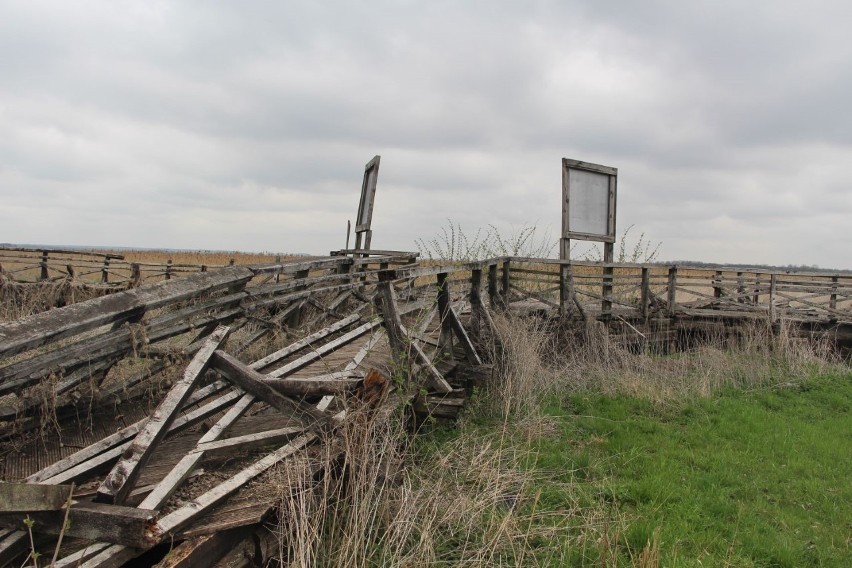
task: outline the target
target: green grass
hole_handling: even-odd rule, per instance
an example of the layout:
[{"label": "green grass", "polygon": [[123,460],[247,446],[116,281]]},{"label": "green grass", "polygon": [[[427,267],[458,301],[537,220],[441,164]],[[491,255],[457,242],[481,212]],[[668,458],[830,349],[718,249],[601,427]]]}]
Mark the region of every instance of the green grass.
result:
[{"label": "green grass", "polygon": [[[555,565],[639,566],[638,554],[649,544],[659,548],[660,566],[740,566],[747,567],[852,566],[852,374],[813,378],[797,384],[749,391],[729,389],[709,398],[658,405],[637,398],[583,394],[552,400],[543,411],[553,419],[552,431],[534,441],[537,470],[547,472],[536,485],[540,495],[537,506],[562,515],[567,534],[562,551],[542,550],[543,563]],[[577,508],[596,511],[597,529],[589,532],[589,514],[577,515]]]}]

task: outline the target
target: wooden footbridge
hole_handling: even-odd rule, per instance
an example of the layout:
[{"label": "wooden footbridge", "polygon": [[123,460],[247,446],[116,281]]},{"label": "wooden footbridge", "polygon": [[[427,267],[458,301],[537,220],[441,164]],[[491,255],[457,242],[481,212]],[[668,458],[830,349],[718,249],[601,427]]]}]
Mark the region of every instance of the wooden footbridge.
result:
[{"label": "wooden footbridge", "polygon": [[452,417],[462,408],[470,383],[490,380],[495,311],[508,309],[557,314],[571,321],[602,321],[616,332],[640,342],[661,333],[667,342],[682,322],[758,319],[793,320],[811,328],[847,333],[852,317],[852,276],[686,269],[671,266],[586,263],[508,257],[447,265],[419,262],[416,253],[344,249],[326,257],[270,265],[229,266],[128,289],[0,325],[0,434],[7,440],[0,468],[0,564],[18,562],[34,546],[51,550],[62,533],[58,566],[118,566],[166,542],[173,549],[162,565],[211,565],[241,540],[255,538],[259,526],[274,514],[275,503],[251,489],[272,467],[298,462],[305,477],[317,474],[310,462],[318,447],[330,444],[356,400],[377,412],[409,399],[418,415]]}]

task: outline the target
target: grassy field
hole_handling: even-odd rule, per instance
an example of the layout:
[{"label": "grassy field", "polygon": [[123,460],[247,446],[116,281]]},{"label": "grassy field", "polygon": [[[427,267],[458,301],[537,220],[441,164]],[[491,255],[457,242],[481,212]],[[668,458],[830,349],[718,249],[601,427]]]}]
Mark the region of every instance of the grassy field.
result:
[{"label": "grassy field", "polygon": [[612,545],[601,549],[599,541],[570,546],[556,565],[635,565],[643,551],[662,566],[753,566],[757,567],[852,566],[852,435],[852,374],[814,377],[792,384],[748,390],[729,389],[712,397],[660,406],[636,397],[577,394],[550,401],[544,412],[552,421],[553,435],[543,436],[534,443],[536,468],[551,473],[538,484],[542,505],[570,516],[577,499],[577,485],[583,487],[581,507],[605,509],[603,517],[613,519]]}]

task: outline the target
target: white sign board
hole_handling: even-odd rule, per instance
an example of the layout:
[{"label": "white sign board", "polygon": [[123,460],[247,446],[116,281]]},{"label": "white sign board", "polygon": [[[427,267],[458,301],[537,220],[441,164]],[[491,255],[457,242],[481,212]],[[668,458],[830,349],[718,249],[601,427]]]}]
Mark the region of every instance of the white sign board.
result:
[{"label": "white sign board", "polygon": [[617,169],[606,166],[573,160],[563,159],[563,204],[562,237],[568,239],[592,240],[612,243],[615,239],[615,214]]}]

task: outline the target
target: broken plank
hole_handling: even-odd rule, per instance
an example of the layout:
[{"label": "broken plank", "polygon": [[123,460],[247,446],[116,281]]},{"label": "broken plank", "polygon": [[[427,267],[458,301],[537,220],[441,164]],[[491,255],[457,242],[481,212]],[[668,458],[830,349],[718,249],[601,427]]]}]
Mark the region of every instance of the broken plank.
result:
[{"label": "broken plank", "polygon": [[304,428],[296,427],[287,427],[219,440],[199,443],[194,452],[205,454],[205,458],[218,457],[231,454],[236,451],[245,451],[256,448],[261,447],[291,439],[297,435],[304,432]]},{"label": "broken plank", "polygon": [[281,394],[265,382],[266,376],[249,367],[230,355],[222,351],[216,351],[211,358],[213,368],[227,379],[245,391],[250,393],[279,410],[288,414],[292,414],[298,418],[308,417],[314,421],[324,423],[331,419],[328,415],[310,405],[299,403]]},{"label": "broken plank", "polygon": [[151,528],[148,535],[150,541],[159,542],[167,535],[176,532],[253,479],[261,474],[285,458],[295,453],[306,446],[317,438],[317,434],[307,432],[246,468],[223,483],[216,486],[195,499],[158,520]]},{"label": "broken plank", "polygon": [[165,436],[171,424],[198,381],[204,374],[210,364],[210,358],[229,333],[229,327],[222,326],[213,333],[186,368],[182,378],[173,386],[137,436],[121,460],[117,463],[98,489],[97,501],[121,504],[134,485],[142,467],[146,464],[157,443]]},{"label": "broken plank", "polygon": [[331,395],[344,393],[354,389],[361,382],[362,378],[349,371],[342,371],[308,378],[267,379],[263,381],[283,395],[296,397]]},{"label": "broken plank", "polygon": [[72,492],[72,485],[56,485],[0,482],[0,515],[7,513],[12,513],[44,511],[59,511],[67,501]]},{"label": "broken plank", "polygon": [[447,312],[447,317],[452,329],[463,348],[469,363],[473,365],[481,365],[482,361],[479,356],[474,346],[454,309],[450,307]]},{"label": "broken plank", "polygon": [[[68,512],[68,523],[65,522],[66,510],[30,512],[28,517],[35,522],[34,528],[41,534],[56,535],[62,533],[67,537],[121,544],[134,547],[149,547],[145,534],[146,528],[156,516],[156,511],[90,502],[80,502],[73,504]],[[23,532],[27,529],[23,517],[19,514],[0,513],[0,526],[11,527]]]},{"label": "broken plank", "polygon": [[253,277],[253,271],[243,267],[231,267],[211,272],[199,273],[73,304],[60,309],[46,311],[14,322],[0,324],[0,355],[5,357],[67,337],[91,330],[106,324],[126,321],[138,317],[152,309],[224,288],[241,286]]},{"label": "broken plank", "polygon": [[[192,452],[182,458],[139,505],[139,507],[152,509],[161,507],[195,468],[201,460],[201,455],[197,452]],[[255,399],[253,395],[247,393],[242,395],[240,399],[203,435],[198,444],[215,441],[254,403]]]},{"label": "broken plank", "polygon": [[353,314],[296,342],[273,353],[249,365],[252,369],[259,370],[269,366],[282,359],[308,346],[317,341],[358,321],[362,317],[358,314]]}]

